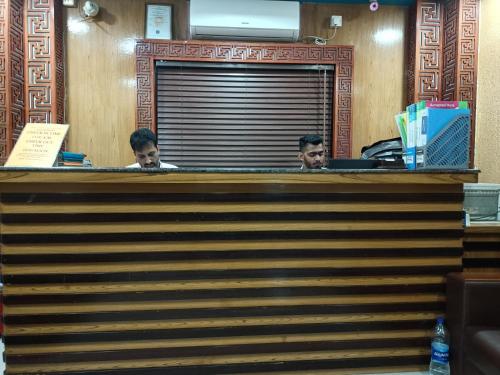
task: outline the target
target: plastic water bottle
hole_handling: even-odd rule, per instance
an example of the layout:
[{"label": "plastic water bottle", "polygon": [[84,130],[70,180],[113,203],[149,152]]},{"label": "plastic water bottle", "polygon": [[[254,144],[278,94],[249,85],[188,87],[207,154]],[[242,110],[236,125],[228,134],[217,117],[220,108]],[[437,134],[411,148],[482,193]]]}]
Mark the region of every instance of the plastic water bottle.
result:
[{"label": "plastic water bottle", "polygon": [[429,369],[429,375],[450,375],[449,358],[449,337],[448,332],[444,324],[444,318],[438,317],[434,330],[431,346],[431,359]]}]

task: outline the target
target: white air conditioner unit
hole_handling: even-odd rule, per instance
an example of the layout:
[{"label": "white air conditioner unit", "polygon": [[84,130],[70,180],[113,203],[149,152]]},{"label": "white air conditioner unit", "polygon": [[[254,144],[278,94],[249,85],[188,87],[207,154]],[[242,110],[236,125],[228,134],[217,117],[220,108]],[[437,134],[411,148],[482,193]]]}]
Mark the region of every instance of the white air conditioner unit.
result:
[{"label": "white air conditioner unit", "polygon": [[300,5],[298,1],[248,0],[190,0],[190,30],[192,39],[220,39],[266,41],[282,41],[293,42],[298,41],[300,25]]}]

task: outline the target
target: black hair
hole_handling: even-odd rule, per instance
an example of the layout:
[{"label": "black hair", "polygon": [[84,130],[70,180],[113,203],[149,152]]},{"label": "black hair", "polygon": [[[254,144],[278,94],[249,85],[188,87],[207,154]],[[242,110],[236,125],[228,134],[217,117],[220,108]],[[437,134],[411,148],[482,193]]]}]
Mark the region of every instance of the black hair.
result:
[{"label": "black hair", "polygon": [[307,144],[311,144],[316,145],[323,144],[323,139],[321,136],[313,134],[309,134],[311,135],[306,135],[300,138],[299,141],[299,151],[302,153]]},{"label": "black hair", "polygon": [[134,152],[143,150],[147,145],[151,143],[157,148],[157,138],[155,134],[148,128],[140,128],[133,132],[130,137],[130,144]]}]

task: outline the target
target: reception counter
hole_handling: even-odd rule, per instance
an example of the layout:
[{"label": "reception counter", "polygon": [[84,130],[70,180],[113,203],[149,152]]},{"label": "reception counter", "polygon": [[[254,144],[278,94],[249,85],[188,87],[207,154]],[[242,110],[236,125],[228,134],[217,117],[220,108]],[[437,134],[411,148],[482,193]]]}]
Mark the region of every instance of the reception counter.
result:
[{"label": "reception counter", "polygon": [[7,374],[95,375],[100,374],[134,375],[145,374],[323,374],[419,370],[428,366],[430,329],[436,317],[445,312],[445,274],[462,269],[462,218],[463,182],[477,182],[477,172],[338,171],[246,170],[188,170],[162,171],[73,169],[29,170],[4,168],[0,169],[1,241]]}]

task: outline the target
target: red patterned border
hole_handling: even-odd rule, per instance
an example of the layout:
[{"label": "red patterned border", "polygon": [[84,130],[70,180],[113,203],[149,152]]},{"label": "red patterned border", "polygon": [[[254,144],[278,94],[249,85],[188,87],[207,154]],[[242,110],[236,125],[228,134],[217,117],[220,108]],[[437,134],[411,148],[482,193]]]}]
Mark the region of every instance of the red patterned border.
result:
[{"label": "red patterned border", "polygon": [[54,4],[54,23],[55,45],[55,78],[56,102],[55,118],[57,123],[61,124],[65,122],[64,113],[65,88],[64,69],[64,43],[63,36],[64,32],[63,17],[63,11],[62,1],[59,1]]},{"label": "red patterned border", "polygon": [[333,121],[332,144],[335,144],[334,157],[347,158],[351,157],[352,133],[352,97],[353,75],[353,46],[314,46],[303,44],[274,44],[192,41],[167,41],[139,40],[136,46],[137,90],[137,108],[136,127],[142,127],[155,128],[155,85],[154,72],[155,60],[193,61],[218,62],[300,64],[324,64],[335,65],[335,114]]},{"label": "red patterned border", "polygon": [[474,166],[475,130],[477,87],[478,43],[479,45],[479,24],[480,0],[462,0],[460,4],[459,15],[458,42],[457,81],[457,99],[468,101],[471,112],[471,134],[470,165]]},{"label": "red patterned border", "polygon": [[409,17],[407,31],[407,53],[406,57],[407,63],[406,71],[407,87],[407,105],[411,104],[415,102],[416,94],[415,76],[416,58],[416,6],[412,5],[409,10]]},{"label": "red patterned border", "polygon": [[55,86],[56,70],[54,18],[53,13],[55,0],[26,0],[27,10],[25,33],[26,41],[26,51],[27,57],[25,61],[26,73],[26,85],[25,89],[26,101],[26,116],[27,122],[42,123],[56,122],[57,104],[57,96]]},{"label": "red patterned border", "polygon": [[444,27],[445,37],[443,59],[444,57],[443,79],[443,100],[460,100],[467,101],[471,110],[471,132],[470,165],[474,166],[475,124],[477,82],[477,72],[479,25],[479,11],[480,7],[479,0],[447,0],[444,5],[445,21]]},{"label": "red patterned border", "polygon": [[9,92],[8,88],[10,85],[8,67],[8,32],[9,28],[8,21],[8,13],[9,15],[8,5],[5,0],[0,0],[0,163],[5,163],[7,156],[7,140],[9,139],[7,130],[10,125],[8,121],[9,116],[8,111],[10,107],[9,98]]},{"label": "red patterned border", "polygon": [[442,14],[440,0],[426,0],[428,1],[417,0],[416,19],[416,56],[415,77],[416,101],[421,100],[433,100],[441,98],[441,85],[440,81],[442,64],[441,59],[441,46]]},{"label": "red patterned border", "polygon": [[9,155],[14,145],[14,141],[18,138],[25,123],[25,114],[24,110],[25,106],[24,90],[25,80],[24,60],[25,58],[24,35],[24,0],[11,0],[10,21],[10,54],[11,84],[11,106],[10,110],[11,114],[11,126],[9,130],[8,147]]},{"label": "red patterned border", "polygon": [[[477,70],[479,27],[479,18],[480,0],[416,0],[415,34],[416,46],[411,45],[413,31],[409,32],[408,48],[410,56],[414,50],[417,57],[415,68],[411,67],[411,58],[409,58],[408,91],[407,96],[409,102],[437,99],[444,100],[459,100],[468,101],[471,112],[471,131],[470,166],[474,166],[475,126],[477,83]],[[412,15],[410,11],[410,22],[409,29],[411,31]],[[410,74],[415,71],[414,81]]]},{"label": "red patterned border", "polygon": [[13,144],[13,135],[16,131],[24,122],[24,98],[23,94],[24,74],[23,63],[24,59],[23,36],[23,0],[1,0],[0,5],[0,97],[0,163],[3,164],[6,160]]},{"label": "red patterned border", "polygon": [[457,37],[458,23],[458,0],[446,0],[444,3],[444,8],[443,10],[444,16],[443,35],[444,33],[443,48],[443,68],[442,91],[442,99],[451,101],[456,100],[457,74],[456,76],[458,58],[457,57],[457,45],[458,41]]}]

